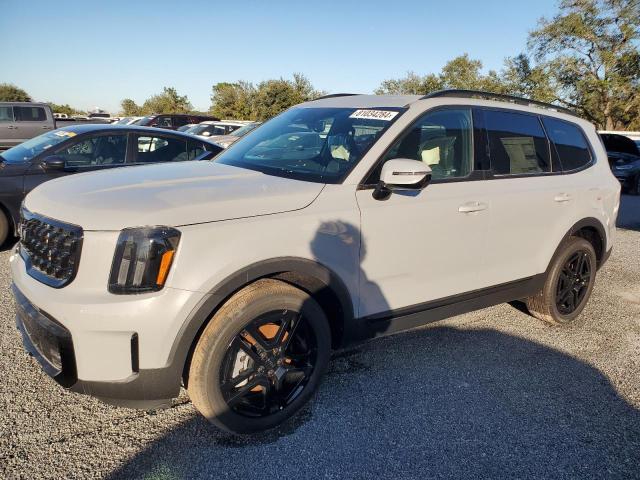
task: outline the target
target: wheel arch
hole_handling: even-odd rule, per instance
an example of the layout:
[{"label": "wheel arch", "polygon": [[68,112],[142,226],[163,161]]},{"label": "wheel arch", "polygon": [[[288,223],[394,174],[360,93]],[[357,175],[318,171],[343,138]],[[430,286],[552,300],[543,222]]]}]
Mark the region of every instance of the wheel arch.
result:
[{"label": "wheel arch", "polygon": [[353,322],[354,314],[351,296],[344,282],[329,268],[315,261],[292,257],[283,257],[259,262],[248,266],[231,275],[216,285],[193,310],[178,333],[171,350],[169,361],[179,372],[186,384],[191,358],[195,347],[204,329],[214,314],[230,297],[243,288],[262,278],[275,278],[290,284],[305,291],[318,301],[328,318],[332,337],[332,347],[339,348],[350,335],[346,330]]},{"label": "wheel arch", "polygon": [[564,236],[556,249],[547,269],[548,271],[553,262],[553,260],[560,251],[565,241],[572,236],[577,236],[583,238],[591,243],[594,248],[596,255],[598,269],[603,265],[607,258],[607,253],[606,249],[607,241],[607,237],[605,228],[601,221],[593,217],[589,217],[581,220],[574,224]]}]

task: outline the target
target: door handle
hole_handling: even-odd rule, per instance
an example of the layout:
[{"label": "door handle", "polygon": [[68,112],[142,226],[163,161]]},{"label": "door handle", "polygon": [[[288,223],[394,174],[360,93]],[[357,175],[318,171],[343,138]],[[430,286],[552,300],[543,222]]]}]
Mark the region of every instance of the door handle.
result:
[{"label": "door handle", "polygon": [[568,202],[572,199],[571,195],[570,195],[566,193],[559,193],[561,194],[557,194],[554,198],[554,201],[559,203],[563,203]]},{"label": "door handle", "polygon": [[471,213],[485,210],[489,207],[486,203],[475,201],[471,201],[473,202],[468,202],[463,204],[459,206],[458,211],[461,213]]},{"label": "door handle", "polygon": [[47,129],[51,129],[51,127],[47,126],[42,126],[42,129],[49,130]]}]

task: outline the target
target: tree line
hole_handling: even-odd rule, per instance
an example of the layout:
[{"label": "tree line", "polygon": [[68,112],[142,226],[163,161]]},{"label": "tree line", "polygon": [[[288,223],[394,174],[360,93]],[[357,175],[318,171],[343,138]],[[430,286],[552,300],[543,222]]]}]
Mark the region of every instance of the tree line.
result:
[{"label": "tree line", "polygon": [[[383,80],[376,90],[376,94],[426,94],[438,90],[452,88],[477,90],[514,95],[567,107],[593,122],[601,129],[631,130],[640,128],[640,0],[560,0],[557,14],[550,18],[541,18],[529,35],[526,52],[505,59],[502,69],[484,72],[482,61],[463,54],[447,62],[439,73],[419,74],[412,71],[401,77]],[[263,121],[299,103],[317,98],[322,95],[303,74],[297,73],[290,79],[283,78],[266,80],[256,84],[244,81],[218,83],[212,86],[210,113],[218,117]],[[130,98],[121,100],[121,114],[129,116],[156,113],[193,113],[193,106],[186,95],[180,95],[173,87],[165,87],[162,92],[152,96],[139,105]],[[28,101],[28,93],[12,85],[2,84],[0,88],[0,100]],[[61,113],[78,112],[68,105],[53,105]]]}]

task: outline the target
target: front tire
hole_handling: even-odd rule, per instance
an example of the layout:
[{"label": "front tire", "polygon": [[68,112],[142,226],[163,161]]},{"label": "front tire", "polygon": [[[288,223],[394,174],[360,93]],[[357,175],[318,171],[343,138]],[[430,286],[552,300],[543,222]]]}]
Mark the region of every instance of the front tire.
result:
[{"label": "front tire", "polygon": [[189,372],[188,391],[193,404],[211,423],[230,432],[244,434],[273,428],[292,416],[309,400],[317,388],[326,370],[330,356],[331,336],[327,318],[318,303],[306,293],[284,282],[271,279],[262,279],[250,285],[231,297],[213,317],[196,345]]},{"label": "front tire", "polygon": [[0,248],[4,245],[8,238],[9,234],[9,223],[7,218],[4,213],[0,209]]},{"label": "front tire", "polygon": [[590,297],[595,281],[597,262],[595,251],[592,245],[585,239],[571,236],[553,260],[543,288],[535,295],[526,299],[527,308],[532,315],[548,324],[555,326],[565,326],[575,321],[584,308]]}]

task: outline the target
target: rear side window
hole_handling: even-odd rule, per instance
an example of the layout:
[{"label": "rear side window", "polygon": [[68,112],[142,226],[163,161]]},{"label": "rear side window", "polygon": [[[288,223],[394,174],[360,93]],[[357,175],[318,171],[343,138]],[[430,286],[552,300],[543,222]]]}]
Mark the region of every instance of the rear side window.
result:
[{"label": "rear side window", "polygon": [[40,107],[30,107],[14,106],[14,113],[16,121],[46,121],[46,114],[44,108]]},{"label": "rear side window", "polygon": [[10,106],[0,106],[0,122],[13,122],[13,116],[12,107]]},{"label": "rear side window", "polygon": [[564,171],[569,171],[579,169],[590,163],[592,159],[589,147],[586,138],[579,127],[568,122],[548,117],[543,117],[543,123],[549,137],[554,145],[559,157],[560,162]]},{"label": "rear side window", "polygon": [[549,155],[549,145],[540,121],[537,116],[509,112],[486,110],[484,113],[485,123],[489,139],[491,164],[494,174],[503,175],[534,174],[552,171]]},{"label": "rear side window", "polygon": [[136,163],[156,163],[163,162],[186,161],[189,157],[186,146],[187,142],[184,140],[171,137],[152,137],[140,136],[137,140],[137,154]]}]

